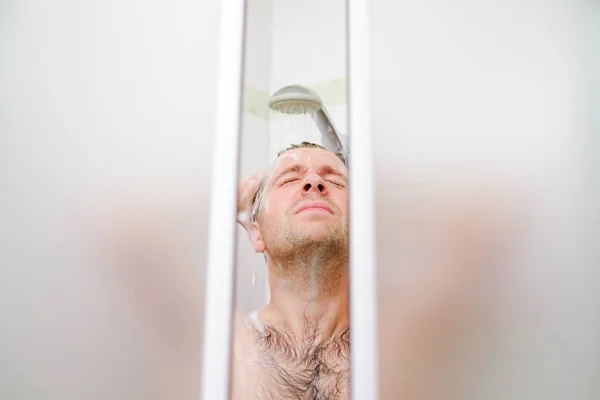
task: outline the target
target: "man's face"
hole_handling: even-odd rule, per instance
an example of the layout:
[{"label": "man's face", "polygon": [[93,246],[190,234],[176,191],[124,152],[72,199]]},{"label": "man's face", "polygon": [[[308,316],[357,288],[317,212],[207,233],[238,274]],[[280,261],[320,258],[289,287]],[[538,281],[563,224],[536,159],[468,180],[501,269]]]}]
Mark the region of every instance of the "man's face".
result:
[{"label": "man's face", "polygon": [[260,234],[261,243],[254,240],[256,251],[264,251],[265,248],[272,253],[278,249],[285,251],[308,244],[326,243],[333,240],[347,242],[348,210],[348,170],[339,158],[329,151],[315,148],[301,148],[288,151],[279,158],[268,173],[256,226]]}]

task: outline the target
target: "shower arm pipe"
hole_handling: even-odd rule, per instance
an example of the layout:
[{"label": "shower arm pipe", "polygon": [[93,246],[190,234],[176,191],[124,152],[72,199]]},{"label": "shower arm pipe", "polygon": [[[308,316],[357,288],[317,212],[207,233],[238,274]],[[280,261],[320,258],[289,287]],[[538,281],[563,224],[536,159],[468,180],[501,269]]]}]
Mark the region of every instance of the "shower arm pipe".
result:
[{"label": "shower arm pipe", "polygon": [[321,132],[323,144],[328,148],[336,153],[341,152],[346,156],[346,151],[340,139],[336,128],[331,117],[325,107],[322,107],[321,109],[312,113],[312,117],[320,132]]}]

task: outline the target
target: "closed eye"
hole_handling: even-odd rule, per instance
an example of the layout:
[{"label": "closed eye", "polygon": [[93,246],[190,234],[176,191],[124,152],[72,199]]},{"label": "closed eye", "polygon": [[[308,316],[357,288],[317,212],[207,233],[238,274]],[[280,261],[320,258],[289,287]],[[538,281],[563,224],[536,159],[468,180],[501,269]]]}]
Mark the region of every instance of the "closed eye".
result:
[{"label": "closed eye", "polygon": [[285,185],[289,183],[291,183],[299,180],[299,178],[291,178],[284,180],[281,184],[281,186]]},{"label": "closed eye", "polygon": [[331,180],[329,180],[327,181],[333,184],[338,187],[343,188],[346,186],[342,183],[337,181]]}]

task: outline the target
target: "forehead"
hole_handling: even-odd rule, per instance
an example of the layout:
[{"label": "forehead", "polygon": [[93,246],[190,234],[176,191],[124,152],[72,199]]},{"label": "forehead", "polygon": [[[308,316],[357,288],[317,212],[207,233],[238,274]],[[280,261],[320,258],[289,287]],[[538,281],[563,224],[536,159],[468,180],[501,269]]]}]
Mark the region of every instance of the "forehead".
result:
[{"label": "forehead", "polygon": [[329,151],[317,148],[302,148],[290,150],[281,155],[273,165],[271,169],[271,176],[275,176],[281,171],[293,165],[301,165],[308,168],[315,167],[329,166],[343,174],[347,174],[347,169],[343,162],[334,154]]}]

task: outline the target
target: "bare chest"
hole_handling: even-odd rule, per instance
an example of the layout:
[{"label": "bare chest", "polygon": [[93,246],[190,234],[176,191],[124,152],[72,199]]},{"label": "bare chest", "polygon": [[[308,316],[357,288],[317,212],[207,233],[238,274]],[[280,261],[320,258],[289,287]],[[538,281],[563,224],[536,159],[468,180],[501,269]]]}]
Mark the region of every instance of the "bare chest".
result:
[{"label": "bare chest", "polygon": [[311,339],[301,342],[294,342],[285,337],[269,336],[257,340],[254,348],[244,351],[245,356],[237,357],[234,363],[233,398],[237,400],[282,400],[286,399],[317,400],[349,400],[350,386],[349,341],[345,336],[321,343]]}]

